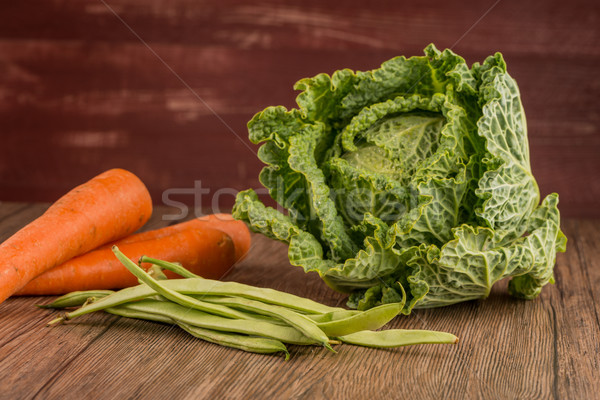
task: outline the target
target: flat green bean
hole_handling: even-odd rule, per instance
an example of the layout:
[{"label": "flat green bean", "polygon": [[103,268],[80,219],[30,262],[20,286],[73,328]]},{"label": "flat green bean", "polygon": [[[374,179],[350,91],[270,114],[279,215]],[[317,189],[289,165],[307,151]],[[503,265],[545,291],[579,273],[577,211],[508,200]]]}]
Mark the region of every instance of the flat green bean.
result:
[{"label": "flat green bean", "polygon": [[[237,296],[262,301],[273,304],[312,314],[328,313],[337,311],[342,312],[347,310],[340,308],[327,306],[308,299],[271,289],[255,287],[234,282],[224,282],[199,278],[189,278],[187,279],[173,279],[160,282],[162,286],[177,292],[190,295],[214,295]],[[128,302],[140,300],[156,294],[154,290],[146,285],[140,285],[126,288],[86,306],[64,315],[64,319],[72,319],[79,316]]]},{"label": "flat green bean", "polygon": [[198,278],[193,278],[189,279],[173,279],[162,284],[180,293],[198,295],[209,295],[236,296],[264,302],[288,308],[308,314],[318,314],[327,313],[335,311],[346,311],[345,309],[337,307],[331,307],[306,298],[268,288],[264,288],[256,287],[235,282],[227,282]]},{"label": "flat green bean", "polygon": [[48,308],[59,309],[71,307],[77,307],[83,305],[89,298],[99,299],[111,294],[115,292],[108,290],[90,290],[88,291],[78,291],[72,292],[57,298],[52,302],[46,305],[37,305],[37,307],[42,308]]},{"label": "flat green bean", "polygon": [[233,332],[269,338],[292,344],[309,345],[318,344],[315,340],[308,338],[296,329],[288,326],[282,326],[264,321],[260,321],[233,319],[226,318],[210,314],[197,310],[184,307],[175,303],[149,299],[145,299],[131,303],[125,304],[115,308],[131,311],[141,312],[155,315],[202,328],[220,331]]},{"label": "flat green bean", "polygon": [[123,317],[154,321],[178,326],[190,334],[206,341],[229,347],[240,349],[249,352],[266,354],[267,353],[285,352],[287,361],[289,358],[289,353],[284,344],[280,341],[273,339],[249,336],[240,334],[223,332],[201,328],[183,322],[179,322],[167,317],[158,314],[135,310],[122,306],[118,306],[105,309],[106,312]]},{"label": "flat green bean", "polygon": [[286,361],[289,359],[289,353],[285,345],[280,341],[273,339],[247,336],[238,334],[221,332],[205,329],[179,322],[178,326],[190,334],[203,340],[225,346],[239,349],[244,351],[264,354],[271,353],[284,352]]},{"label": "flat green bean", "polygon": [[[157,294],[153,289],[144,284],[132,287],[126,288],[100,299],[97,301],[83,306],[73,311],[64,313],[59,317],[49,322],[48,325],[52,325],[66,320],[70,320],[83,315],[94,312],[104,310],[107,308],[114,307],[124,304],[156,296]],[[238,316],[242,319],[246,319],[247,315],[238,311],[233,309],[229,309],[228,314]],[[211,304],[212,306],[216,306],[215,304]],[[170,281],[165,281],[166,283]]]},{"label": "flat green bean", "polygon": [[[287,360],[290,355],[284,343],[307,345],[321,344],[332,351],[331,344],[342,343],[379,348],[389,348],[416,344],[435,343],[458,343],[458,338],[450,333],[421,330],[404,330],[400,329],[377,331],[397,315],[403,307],[403,302],[383,305],[364,311],[348,310],[337,307],[330,307],[308,299],[271,289],[255,287],[234,282],[226,282],[204,279],[186,270],[180,265],[143,256],[139,261],[153,264],[148,273],[113,246],[113,252],[128,270],[140,280],[140,285],[115,292],[103,290],[72,292],[41,308],[63,308],[81,305],[79,309],[66,313],[54,320],[50,324],[100,310],[125,317],[143,319],[174,325],[201,339],[226,346],[257,353],[285,352]],[[162,268],[175,272],[186,279],[167,280]]]},{"label": "flat green bean", "polygon": [[61,317],[54,320],[49,323],[50,324],[64,320],[68,320],[93,312],[103,310],[107,308],[113,307],[130,302],[134,302],[140,300],[150,297],[155,296],[156,292],[146,285],[140,285],[132,287],[125,288],[113,293],[90,304],[88,304],[70,312],[64,313]]},{"label": "flat green bean", "polygon": [[450,333],[424,330],[414,330],[392,329],[391,330],[373,331],[363,331],[338,337],[338,339],[344,343],[368,347],[381,348],[389,348],[420,344],[454,344],[458,342],[458,338]]},{"label": "flat green bean", "polygon": [[173,319],[160,315],[144,311],[136,310],[131,309],[124,306],[116,306],[114,307],[110,307],[103,310],[104,311],[111,314],[124,317],[152,321],[172,325],[176,323]]},{"label": "flat green bean", "polygon": [[[242,319],[253,320],[267,321],[267,322],[284,326],[290,325],[280,319],[275,318],[268,316],[244,310],[238,309],[237,311],[244,314],[245,318]],[[155,299],[168,302],[169,300],[159,295],[154,297]],[[201,297],[206,301],[208,301],[208,297],[206,296]]]},{"label": "flat green bean", "polygon": [[[154,265],[147,270],[148,274],[152,277],[157,280],[167,280],[168,278],[163,272],[160,266]],[[142,264],[139,261],[138,264]]]},{"label": "flat green bean", "polygon": [[161,268],[171,271],[179,275],[184,278],[202,278],[202,277],[193,273],[182,266],[182,265],[152,258],[146,256],[142,256],[139,261],[139,263],[150,263]]},{"label": "flat green bean", "polygon": [[329,337],[318,327],[316,323],[306,316],[284,307],[264,303],[250,299],[230,297],[207,297],[205,301],[214,302],[217,304],[225,305],[234,308],[238,308],[274,318],[280,319],[301,332],[306,336],[313,339],[333,351],[329,344]]},{"label": "flat green bean", "polygon": [[298,311],[307,314],[320,314],[334,312],[349,311],[342,308],[328,306],[309,299],[273,289],[256,287],[235,282],[227,282],[198,278],[192,278],[188,279],[177,279],[163,283],[170,288],[181,293],[200,296],[204,295],[229,296],[234,296],[246,298],[284,307]]},{"label": "flat green bean", "polygon": [[322,314],[307,314],[307,317],[318,323],[322,323],[327,322],[348,318],[354,315],[360,314],[363,311],[355,310],[343,310],[341,311],[335,311]]},{"label": "flat green bean", "polygon": [[183,306],[192,308],[218,315],[231,318],[245,318],[245,315],[229,308],[216,304],[208,303],[167,288],[152,277],[138,265],[132,261],[119,251],[117,246],[112,247],[113,252],[125,267],[133,274],[145,284],[154,290],[155,292],[168,299]]},{"label": "flat green bean", "polygon": [[352,334],[356,332],[373,330],[381,328],[394,318],[402,309],[404,303],[391,303],[384,304],[350,316],[346,318],[339,319],[326,322],[317,322],[317,326],[330,337],[342,336]]}]

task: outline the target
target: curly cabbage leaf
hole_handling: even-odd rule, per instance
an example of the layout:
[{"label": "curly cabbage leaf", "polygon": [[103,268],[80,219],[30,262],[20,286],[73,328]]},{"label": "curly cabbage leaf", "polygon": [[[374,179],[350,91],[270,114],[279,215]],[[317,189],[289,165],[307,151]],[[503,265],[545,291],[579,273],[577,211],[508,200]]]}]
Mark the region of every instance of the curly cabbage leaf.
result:
[{"label": "curly cabbage leaf", "polygon": [[290,264],[318,273],[331,288],[349,294],[348,306],[363,309],[405,298],[404,314],[415,308],[438,307],[487,296],[495,282],[510,276],[509,294],[529,300],[538,296],[543,286],[553,280],[552,272],[557,251],[565,251],[566,239],[560,228],[557,194],[550,194],[540,203],[540,194],[530,166],[526,121],[517,84],[506,71],[506,64],[499,53],[469,68],[464,59],[449,50],[440,52],[431,44],[425,50],[425,56],[393,58],[374,71],[356,72],[346,69],[301,80],[296,84],[298,109],[268,107],[248,122],[250,141],[262,144],[257,155],[266,165],[258,177],[273,199],[288,211],[284,214],[263,204],[253,190],[239,192],[233,216],[247,222],[254,231],[289,244]]}]

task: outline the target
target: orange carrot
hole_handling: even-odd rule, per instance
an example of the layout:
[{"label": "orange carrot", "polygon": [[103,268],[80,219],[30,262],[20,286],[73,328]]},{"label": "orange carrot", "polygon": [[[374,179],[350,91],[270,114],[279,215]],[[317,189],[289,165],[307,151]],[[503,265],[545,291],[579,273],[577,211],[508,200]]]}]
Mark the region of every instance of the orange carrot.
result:
[{"label": "orange carrot", "polygon": [[208,222],[211,226],[228,234],[232,239],[234,243],[236,256],[236,262],[238,262],[244,258],[250,249],[251,243],[251,235],[249,229],[243,221],[235,220],[231,214],[219,213],[221,214],[214,214],[208,215],[198,218],[198,220]]},{"label": "orange carrot", "polygon": [[[183,245],[177,244],[178,248],[174,248],[172,253],[165,253],[167,240],[161,242],[160,239],[190,230],[207,231],[212,232],[216,230],[228,236],[228,240],[233,240],[236,262],[243,258],[249,249],[251,237],[247,226],[241,221],[237,221],[229,214],[214,214],[154,230],[134,234],[102,246],[91,252],[67,262],[53,268],[40,275],[19,291],[15,295],[40,295],[61,294],[77,290],[88,290],[81,287],[92,289],[118,288],[135,285],[138,281],[126,277],[131,274],[120,266],[111,249],[112,245],[116,245],[121,249],[127,249],[130,244],[144,242],[143,247],[133,249],[146,249],[146,253],[137,256],[145,255],[161,259],[163,254],[180,257],[186,268],[199,269],[196,273],[207,278],[216,279],[223,277],[233,264],[210,259],[203,261],[199,259],[189,259],[194,254],[194,246],[203,251],[210,251],[210,242],[206,246],[196,244],[197,236],[192,237],[193,241]],[[150,246],[155,242],[159,247],[153,250]],[[64,281],[73,279],[71,287]],[[151,256],[155,251],[160,251],[161,255]],[[118,286],[108,287],[109,282]],[[89,265],[89,270],[85,269],[85,262]],[[219,257],[218,253],[210,256]],[[82,285],[81,280],[88,283]],[[108,257],[104,262],[102,257]],[[94,278],[98,283],[94,285]],[[104,251],[101,256],[99,251]],[[95,255],[87,257],[91,253]],[[171,242],[176,239],[170,238]],[[72,288],[66,291],[68,287]]]},{"label": "orange carrot", "polygon": [[131,234],[142,226],[149,218],[152,212],[151,198],[145,186],[133,173],[120,169],[112,169],[71,190],[56,202],[41,216],[20,230],[0,245],[0,303],[23,287],[37,275],[76,256],[87,252],[103,244]]},{"label": "orange carrot", "polygon": [[249,250],[251,242],[251,235],[245,223],[234,219],[231,214],[212,214],[193,219],[188,221],[165,227],[128,236],[116,242],[105,245],[102,248],[110,249],[113,244],[121,247],[123,244],[152,239],[156,239],[189,229],[201,229],[211,228],[219,230],[228,234],[233,241],[235,249],[235,255],[236,262],[242,260]]},{"label": "orange carrot", "polygon": [[[122,244],[119,245],[120,250],[136,263],[142,255],[172,262],[179,262],[187,269],[205,278],[220,279],[226,274],[235,261],[235,254],[232,240],[227,234],[218,230],[204,228],[200,230],[188,229],[164,237]],[[99,289],[117,289],[137,285],[137,278],[128,271],[114,255],[111,249],[103,247],[72,259],[63,264],[45,272],[30,282],[15,295],[55,295],[68,293],[73,291]],[[179,277],[170,271],[164,271],[169,278]],[[151,266],[142,264],[145,269]]]}]

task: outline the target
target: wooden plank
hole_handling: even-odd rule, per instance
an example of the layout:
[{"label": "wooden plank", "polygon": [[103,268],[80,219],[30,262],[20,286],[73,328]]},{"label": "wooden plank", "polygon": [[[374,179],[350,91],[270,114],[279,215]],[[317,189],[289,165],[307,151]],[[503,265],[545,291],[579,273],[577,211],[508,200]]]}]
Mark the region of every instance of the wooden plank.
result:
[{"label": "wooden plank", "polygon": [[[332,7],[330,2],[307,0],[300,5],[277,0],[269,0],[254,4],[239,0],[205,1],[200,8],[195,2],[187,0],[165,1],[115,0],[107,4],[149,42],[178,43],[230,47],[245,49],[295,47],[300,48],[395,49],[401,46],[421,50],[424,42],[439,41],[445,46],[452,46],[468,31],[457,46],[461,48],[472,48],[485,52],[500,50],[543,55],[553,51],[566,54],[597,54],[597,47],[581,45],[593,42],[598,30],[595,20],[599,12],[589,0],[578,0],[568,3],[555,1],[547,2],[537,1],[520,3],[470,0],[462,3],[459,10],[451,3],[403,3],[375,2],[367,7],[359,0],[346,1],[344,7]],[[52,40],[67,40],[75,38],[86,41],[137,41],[102,3],[78,3],[66,4],[58,0],[3,4],[1,11],[7,18],[0,28],[0,36],[15,39],[38,39],[40,29],[44,28],[45,38]],[[46,16],[62,11],[59,17],[48,21]],[[579,37],[571,34],[574,29],[581,33]],[[484,15],[481,23],[475,24]]]},{"label": "wooden plank", "polygon": [[[108,397],[131,395],[132,391],[148,394],[150,389],[158,397],[171,393],[177,396],[190,394],[186,382],[197,382],[201,389],[208,385],[211,390],[201,393],[207,397],[229,395],[239,398],[255,394],[313,398],[321,394],[326,397],[353,396],[359,390],[374,396],[385,394],[408,395],[417,393],[420,398],[436,398],[441,390],[451,393],[468,393],[474,397],[528,397],[535,394],[544,397],[549,393],[533,386],[530,377],[518,371],[536,371],[536,383],[548,381],[539,372],[553,370],[540,368],[540,364],[551,365],[547,356],[553,354],[549,345],[529,330],[523,330],[523,323],[529,324],[531,316],[537,322],[548,322],[548,318],[535,319],[540,310],[528,303],[507,306],[504,290],[496,290],[488,300],[443,310],[419,311],[412,316],[396,322],[393,327],[445,329],[456,332],[463,340],[459,346],[422,346],[390,351],[384,351],[343,346],[335,356],[321,349],[292,346],[292,361],[286,362],[279,358],[255,356],[190,340],[168,328],[149,323],[133,323],[117,324],[87,347],[77,359],[65,366],[39,394],[43,397],[60,397],[68,392],[75,397],[92,393],[99,388],[104,388],[103,394]],[[284,282],[291,291],[306,295],[301,285],[289,283],[307,281],[299,269],[286,266],[284,252],[274,252],[280,260],[277,264],[288,269],[281,280],[269,282],[268,286],[279,287],[278,282]],[[176,378],[171,382],[161,382],[159,387],[142,387],[141,376],[152,383],[174,366],[175,359],[184,365],[171,372]],[[337,297],[316,278],[307,282],[314,298]],[[229,278],[244,282],[244,276],[251,276],[251,281],[268,283],[252,272],[257,266],[251,263],[249,269],[242,266]],[[258,250],[271,242],[260,237],[253,254],[261,254],[260,263],[274,266],[274,257],[267,259]],[[85,318],[55,329],[73,329],[73,325],[92,323]],[[119,366],[118,370],[89,368],[91,364]],[[417,387],[404,381],[406,376],[421,383]],[[117,384],[117,375],[121,381],[134,382],[131,387]],[[147,348],[154,348],[158,352],[150,357]],[[530,349],[533,356],[523,355],[523,349]],[[514,325],[511,329],[498,329],[500,325]],[[431,371],[453,371],[447,375]],[[285,382],[299,382],[290,387]],[[551,333],[542,328],[538,332]],[[503,318],[507,308],[511,311]],[[358,388],[353,382],[361,382]]]},{"label": "wooden plank", "polygon": [[30,207],[31,205],[18,202],[12,202],[0,201],[0,225],[6,219],[14,216],[24,211]]},{"label": "wooden plank", "polygon": [[99,314],[91,317],[87,323],[78,324],[71,330],[46,328],[45,324],[51,319],[51,313],[34,308],[34,304],[42,302],[41,298],[28,297],[28,298],[9,299],[0,305],[0,332],[2,336],[0,343],[0,379],[2,383],[3,395],[9,398],[31,398],[49,382],[53,381],[53,376],[58,373],[80,355],[85,349],[113,325],[117,318],[109,315]]},{"label": "wooden plank", "polygon": [[[196,90],[227,122],[237,136],[232,133],[174,78],[140,45],[116,46],[96,51],[107,56],[102,58],[108,70],[118,74],[121,56],[147,60],[130,66],[136,76],[145,76],[150,65],[153,72],[138,88],[89,88],[80,94],[66,94],[52,84],[45,90],[48,94],[33,104],[23,96],[27,103],[11,102],[2,114],[10,123],[12,133],[0,151],[0,161],[6,171],[0,178],[4,199],[40,199],[51,201],[75,185],[114,165],[123,166],[140,176],[149,187],[155,203],[164,203],[163,192],[174,187],[190,191],[198,181],[211,192],[202,199],[210,205],[214,195],[220,188],[242,189],[259,186],[258,175],[262,165],[255,155],[256,146],[247,144],[245,125],[254,112],[269,104],[292,104],[293,95],[292,83],[306,74],[286,68],[286,74],[271,70],[277,81],[263,84],[276,87],[276,91],[264,92],[254,79],[255,87],[248,87],[248,80],[235,74],[231,66],[222,64],[221,70],[205,78],[207,82]],[[600,213],[596,200],[600,194],[600,181],[593,178],[594,171],[600,170],[600,142],[595,134],[598,121],[588,118],[587,104],[592,104],[595,93],[575,96],[571,93],[576,86],[572,76],[583,78],[593,73],[596,64],[584,63],[574,72],[571,60],[553,62],[556,83],[551,87],[564,95],[553,96],[547,84],[549,76],[535,77],[550,60],[542,58],[535,60],[521,57],[511,60],[517,72],[530,122],[532,167],[543,193],[556,192],[561,194],[561,209],[565,215],[580,216]],[[30,55],[42,53],[61,60],[67,58],[82,71],[88,68],[97,68],[93,59],[87,66],[78,61],[79,53],[67,50],[73,45],[42,45],[30,46]],[[271,65],[280,65],[283,60],[302,66],[302,56],[284,51],[267,53]],[[310,58],[331,60],[331,69],[350,63],[348,54],[322,51]],[[235,52],[215,50],[197,58],[231,59]],[[202,63],[184,63],[183,76],[195,76],[193,71],[202,69]],[[170,84],[158,92],[151,87],[153,76],[161,76]],[[257,93],[253,106],[235,92]],[[56,172],[48,176],[47,169],[38,168],[39,163],[55,166]],[[231,207],[234,196],[223,196],[219,204]],[[55,78],[40,71],[42,82],[55,82]],[[5,46],[7,54],[14,54],[21,44]],[[189,204],[194,202],[194,196],[182,194],[179,199]],[[181,51],[165,48],[166,57],[175,57]],[[35,143],[29,138],[37,132],[45,132]],[[33,120],[20,118],[23,113],[38,115]],[[30,150],[25,155],[13,150],[26,147]],[[252,65],[251,57],[242,60],[243,65]],[[132,157],[131,149],[133,145],[140,156]],[[160,160],[160,171],[156,170],[154,160]],[[229,92],[220,84],[229,81]],[[536,102],[541,97],[550,99],[543,103]],[[32,85],[30,90],[39,90],[38,85]],[[174,59],[174,66],[184,61]],[[174,125],[181,118],[189,118]],[[236,102],[228,101],[235,96]],[[165,107],[164,102],[174,105]]]},{"label": "wooden plank", "polygon": [[[443,330],[457,334],[461,340],[458,345],[423,345],[391,350],[379,350],[350,346],[337,346],[337,355],[318,347],[289,346],[292,357],[288,362],[280,356],[255,355],[199,341],[170,326],[143,321],[134,321],[100,313],[84,316],[64,325],[48,328],[44,326],[57,312],[35,308],[34,304],[47,302],[51,298],[29,297],[10,299],[0,305],[0,381],[6,398],[140,398],[246,398],[263,397],[304,398],[351,398],[355,397],[392,398],[439,398],[440,393],[461,398],[593,398],[599,389],[600,331],[597,314],[600,245],[600,221],[566,219],[564,228],[569,240],[568,253],[559,255],[556,270],[556,285],[545,287],[540,298],[534,301],[523,301],[510,298],[506,292],[506,282],[496,285],[488,299],[432,310],[417,310],[410,316],[397,318],[388,327]],[[250,254],[226,279],[282,290],[333,305],[344,305],[344,296],[331,290],[314,274],[305,274],[301,268],[289,266],[285,246],[255,234]],[[158,208],[146,228],[168,224],[162,217],[174,210]],[[21,213],[21,225],[33,218],[32,214]],[[41,213],[45,205],[29,206]],[[1,224],[0,234],[13,228]]]},{"label": "wooden plank", "polygon": [[556,278],[557,282],[556,301],[552,308],[554,322],[555,340],[554,349],[556,353],[555,368],[556,380],[554,389],[556,398],[595,398],[600,391],[600,324],[598,316],[598,301],[600,294],[598,287],[600,276],[598,261],[600,254],[600,220],[567,220],[564,227],[569,240],[567,254],[558,262]]},{"label": "wooden plank", "polygon": [[[580,263],[583,267],[581,272],[587,282],[586,288],[592,301],[590,305],[593,305],[597,328],[600,329],[600,300],[598,293],[598,289],[600,286],[600,260],[598,256],[600,253],[600,220],[577,220],[575,239],[569,243],[570,248],[576,248],[579,255]],[[600,355],[600,351],[596,352]]]},{"label": "wooden plank", "polygon": [[[0,225],[2,228],[0,231],[0,242],[5,240],[19,230],[25,225],[41,215],[48,208],[49,204],[37,203],[39,204],[31,203],[27,204],[23,203],[14,203],[12,204],[7,204],[7,212],[2,212],[3,217],[0,217]],[[4,202],[0,204],[0,209],[4,209]]]},{"label": "wooden plank", "polygon": [[[0,30],[0,118],[3,122],[3,145],[0,149],[0,200],[52,201],[70,188],[108,168],[118,165],[134,171],[148,184],[156,204],[163,203],[163,192],[170,188],[192,188],[196,179],[209,189],[259,187],[257,176],[261,166],[246,138],[246,124],[253,114],[269,105],[294,106],[293,82],[301,78],[346,67],[363,70],[377,67],[383,61],[399,54],[416,55],[431,41],[442,48],[451,46],[469,62],[479,61],[496,50],[504,53],[511,73],[519,82],[529,122],[533,168],[543,193],[559,191],[564,216],[599,216],[600,181],[593,176],[600,168],[599,115],[595,107],[599,87],[589,83],[600,62],[598,11],[589,1],[505,2],[468,0],[459,11],[454,5],[435,3],[378,2],[368,6],[352,0],[343,7],[332,7],[330,2],[311,0],[298,5],[279,0],[270,0],[255,4],[234,0],[206,1],[200,6],[187,0],[163,1],[115,0],[108,3],[203,100],[197,98],[101,3],[50,1],[5,2],[0,7],[4,19]],[[222,197],[221,206],[232,206],[232,197]],[[183,194],[180,199],[191,205],[195,198]],[[59,16],[48,22],[47,15]]]}]

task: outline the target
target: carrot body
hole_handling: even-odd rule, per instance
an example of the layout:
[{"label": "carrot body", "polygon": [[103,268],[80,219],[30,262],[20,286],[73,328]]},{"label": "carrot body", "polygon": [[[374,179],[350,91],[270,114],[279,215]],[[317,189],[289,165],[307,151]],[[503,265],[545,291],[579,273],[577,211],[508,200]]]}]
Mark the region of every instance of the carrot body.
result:
[{"label": "carrot body", "polygon": [[[119,249],[136,263],[142,255],[172,262],[179,262],[187,269],[206,278],[219,279],[223,277],[235,262],[235,254],[232,240],[227,234],[218,230],[205,228],[201,230],[188,229],[163,237],[129,243],[119,244]],[[103,247],[72,259],[63,264],[45,272],[30,282],[15,295],[55,295],[84,290],[101,289],[117,289],[138,285],[137,278],[126,269],[115,256],[110,248]],[[169,271],[164,272],[170,278],[178,276]],[[141,265],[146,269],[151,265]]]},{"label": "carrot body", "polygon": [[250,250],[251,244],[251,235],[249,229],[243,221],[235,220],[231,214],[219,213],[221,214],[210,214],[196,219],[200,221],[205,221],[209,223],[211,227],[222,231],[228,234],[233,240],[235,248],[236,262],[238,262],[244,258]]},{"label": "carrot body", "polygon": [[214,214],[200,217],[184,222],[154,230],[139,233],[131,235],[113,243],[103,246],[103,248],[109,248],[114,244],[120,247],[124,244],[129,243],[152,239],[156,239],[189,229],[196,229],[201,230],[210,228],[219,230],[229,235],[233,241],[235,249],[235,260],[240,261],[248,253],[251,243],[251,235],[245,223],[234,219],[231,214],[226,214]]},{"label": "carrot body", "polygon": [[0,245],[0,303],[23,287],[31,280],[43,272],[76,256],[87,252],[103,244],[131,234],[142,226],[149,218],[152,212],[151,198],[145,186],[133,173],[120,169],[112,169],[71,190],[56,202],[41,216],[20,230]]}]

